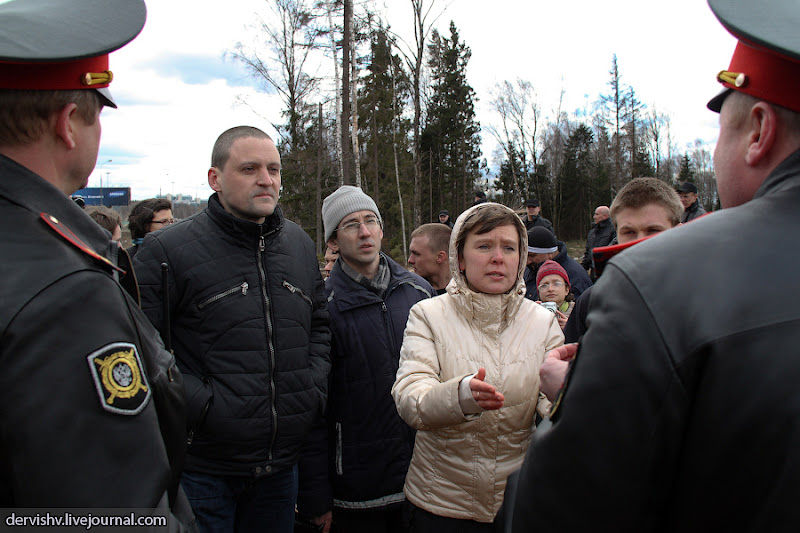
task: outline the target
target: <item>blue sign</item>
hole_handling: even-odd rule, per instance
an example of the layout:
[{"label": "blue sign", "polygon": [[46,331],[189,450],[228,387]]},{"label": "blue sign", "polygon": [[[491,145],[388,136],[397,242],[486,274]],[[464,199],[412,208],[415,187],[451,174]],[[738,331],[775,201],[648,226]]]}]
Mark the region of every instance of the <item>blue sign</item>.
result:
[{"label": "blue sign", "polygon": [[77,191],[71,196],[82,196],[86,205],[124,206],[130,205],[131,201],[131,191],[130,187],[106,187],[102,188],[92,187],[88,187]]}]

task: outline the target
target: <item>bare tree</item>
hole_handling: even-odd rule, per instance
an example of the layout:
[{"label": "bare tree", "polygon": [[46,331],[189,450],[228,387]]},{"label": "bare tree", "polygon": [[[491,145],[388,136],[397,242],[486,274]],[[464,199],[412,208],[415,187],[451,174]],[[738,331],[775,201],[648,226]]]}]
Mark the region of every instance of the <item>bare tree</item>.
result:
[{"label": "bare tree", "polygon": [[[273,88],[281,97],[286,105],[288,117],[289,149],[293,148],[298,141],[302,130],[301,119],[307,99],[318,86],[318,79],[308,74],[304,69],[314,49],[320,31],[313,25],[314,19],[310,8],[305,4],[305,0],[272,0],[270,6],[275,16],[267,23],[259,18],[258,28],[266,37],[265,41],[272,53],[272,57],[264,59],[254,50],[247,50],[242,43],[238,42],[229,54],[236,60],[241,62],[254,74],[262,79],[266,85]],[[278,69],[271,67],[272,62],[278,65]]]}]

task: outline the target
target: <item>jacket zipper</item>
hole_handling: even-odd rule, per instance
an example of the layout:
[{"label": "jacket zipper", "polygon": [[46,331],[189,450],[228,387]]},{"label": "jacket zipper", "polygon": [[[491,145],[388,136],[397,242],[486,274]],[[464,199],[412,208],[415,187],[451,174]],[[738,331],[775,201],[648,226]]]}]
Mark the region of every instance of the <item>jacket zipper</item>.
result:
[{"label": "jacket zipper", "polygon": [[265,320],[267,328],[267,340],[269,356],[270,368],[269,386],[271,395],[271,411],[273,423],[273,430],[270,445],[268,451],[268,460],[272,462],[273,454],[273,449],[278,429],[278,420],[276,406],[274,375],[275,371],[275,352],[273,342],[273,326],[270,317],[270,301],[267,292],[267,282],[266,275],[263,264],[263,254],[266,248],[264,236],[260,235],[257,258],[261,284],[262,295],[265,307]]},{"label": "jacket zipper", "polygon": [[187,439],[187,446],[191,445],[196,431],[199,427],[204,421],[208,411],[210,410],[211,398],[205,404],[199,418],[197,427],[191,429],[188,434]]},{"label": "jacket zipper", "polygon": [[394,340],[393,329],[391,326],[391,322],[387,307],[385,301],[381,301],[381,306],[384,320],[384,324],[386,332],[387,337],[389,340],[391,353],[396,353],[394,344]]},{"label": "jacket zipper", "polygon": [[343,465],[342,442],[342,426],[341,422],[336,422],[335,426],[336,434],[336,447],[335,466],[337,475],[343,475]]},{"label": "jacket zipper", "polygon": [[282,283],[284,287],[286,287],[289,291],[302,297],[307,303],[313,307],[313,302],[301,289],[294,286],[287,281],[284,280]]},{"label": "jacket zipper", "polygon": [[198,304],[198,308],[202,309],[207,306],[226,297],[234,294],[238,292],[242,292],[242,295],[246,295],[249,288],[249,285],[246,281],[229,289],[221,293],[211,297],[202,302]]}]

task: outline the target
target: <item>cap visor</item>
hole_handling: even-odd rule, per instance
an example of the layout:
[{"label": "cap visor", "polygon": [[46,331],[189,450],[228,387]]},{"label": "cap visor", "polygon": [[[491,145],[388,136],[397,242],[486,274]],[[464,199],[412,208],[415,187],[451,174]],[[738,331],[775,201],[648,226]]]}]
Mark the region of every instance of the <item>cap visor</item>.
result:
[{"label": "cap visor", "polygon": [[109,90],[105,88],[100,88],[94,89],[100,94],[103,105],[108,107],[117,108],[117,106],[113,99]]},{"label": "cap visor", "polygon": [[707,104],[707,108],[712,111],[719,113],[724,101],[727,97],[733,90],[729,88],[724,88],[720,93],[710,100]]}]

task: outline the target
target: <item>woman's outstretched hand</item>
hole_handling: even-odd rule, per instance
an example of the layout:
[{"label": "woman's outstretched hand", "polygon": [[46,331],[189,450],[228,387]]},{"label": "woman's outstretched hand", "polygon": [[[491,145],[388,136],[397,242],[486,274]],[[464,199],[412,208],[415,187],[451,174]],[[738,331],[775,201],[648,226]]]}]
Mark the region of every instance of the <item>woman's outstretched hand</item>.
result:
[{"label": "woman's outstretched hand", "polygon": [[470,381],[469,385],[473,397],[480,407],[485,410],[495,410],[501,408],[504,403],[504,395],[497,391],[495,387],[485,382],[486,372],[484,368],[480,368],[473,378]]}]

